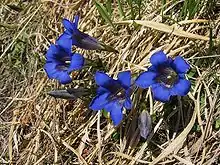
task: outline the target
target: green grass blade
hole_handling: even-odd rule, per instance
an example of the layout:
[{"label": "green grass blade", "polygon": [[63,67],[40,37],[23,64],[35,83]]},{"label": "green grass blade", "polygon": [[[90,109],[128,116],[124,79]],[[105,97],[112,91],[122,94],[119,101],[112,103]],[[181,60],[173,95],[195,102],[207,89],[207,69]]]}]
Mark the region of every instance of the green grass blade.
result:
[{"label": "green grass blade", "polygon": [[118,4],[118,8],[120,16],[120,17],[125,18],[125,14],[123,10],[121,0],[117,0]]},{"label": "green grass blade", "polygon": [[107,0],[106,4],[106,8],[110,16],[111,18],[112,16],[112,10],[113,12],[112,7],[112,0]]},{"label": "green grass blade", "polygon": [[95,4],[98,11],[104,20],[108,23],[114,28],[115,28],[114,24],[113,24],[109,15],[106,8],[100,3],[96,1],[95,0]]},{"label": "green grass blade", "polygon": [[164,19],[164,15],[163,14],[165,9],[166,1],[167,0],[162,0],[162,7],[161,11],[162,17],[162,21]]}]

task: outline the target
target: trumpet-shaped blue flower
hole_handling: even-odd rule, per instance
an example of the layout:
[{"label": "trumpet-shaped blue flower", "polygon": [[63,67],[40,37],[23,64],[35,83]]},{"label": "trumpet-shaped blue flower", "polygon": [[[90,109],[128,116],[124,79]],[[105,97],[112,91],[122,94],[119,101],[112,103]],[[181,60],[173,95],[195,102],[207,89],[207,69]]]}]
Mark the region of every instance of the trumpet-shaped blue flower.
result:
[{"label": "trumpet-shaped blue flower", "polygon": [[52,44],[49,48],[46,55],[46,63],[44,67],[45,70],[47,74],[50,79],[56,79],[62,84],[66,84],[71,82],[72,80],[69,74],[73,71],[76,70],[78,70],[82,68],[84,64],[84,59],[82,55],[77,53],[72,54],[71,52],[66,52],[63,48],[58,45],[56,45]]},{"label": "trumpet-shaped blue flower", "polygon": [[160,52],[157,52],[151,56],[150,61],[152,65],[148,70],[148,71],[141,73],[135,82],[137,86],[143,88],[147,88],[151,86],[155,100],[162,101],[160,102],[165,102],[169,101],[170,97],[176,95],[180,96],[184,96],[189,92],[191,84],[190,81],[185,78],[185,73],[189,70],[190,66],[189,65],[181,56],[177,56],[174,60],[169,57],[167,57],[165,53],[162,51],[158,51]]},{"label": "trumpet-shaped blue flower", "polygon": [[97,90],[97,96],[94,98],[90,104],[90,108],[93,110],[99,110],[104,109],[109,112],[112,119],[114,125],[118,125],[121,121],[123,117],[122,110],[124,106],[127,110],[132,108],[132,103],[130,98],[131,92],[131,75],[130,71],[126,71],[124,72],[120,72],[118,75],[118,79],[116,80],[113,79],[106,74],[102,72],[96,72],[95,77],[96,84],[100,86]]},{"label": "trumpet-shaped blue flower", "polygon": [[67,51],[71,50],[71,46],[74,45],[80,48],[82,48],[88,50],[105,50],[109,51],[118,52],[111,47],[104,44],[100,42],[94,38],[85,33],[81,32],[78,28],[79,16],[75,16],[73,23],[66,19],[63,19],[63,24],[65,28],[66,29],[62,35],[58,38],[57,43],[59,45],[66,49]]}]

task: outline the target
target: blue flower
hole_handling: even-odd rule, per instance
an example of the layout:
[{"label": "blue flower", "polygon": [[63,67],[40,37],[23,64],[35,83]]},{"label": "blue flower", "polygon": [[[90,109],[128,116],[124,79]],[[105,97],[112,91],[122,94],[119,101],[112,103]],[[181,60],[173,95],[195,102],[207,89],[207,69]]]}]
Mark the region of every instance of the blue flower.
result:
[{"label": "blue flower", "polygon": [[67,53],[63,48],[58,45],[56,45],[52,44],[49,48],[46,55],[46,63],[44,67],[45,70],[47,74],[50,79],[56,79],[62,84],[66,84],[71,82],[72,80],[69,74],[73,71],[76,70],[78,70],[82,68],[84,64],[84,59],[82,55],[77,53],[72,54],[71,52]]},{"label": "blue flower", "polygon": [[112,119],[114,125],[118,125],[121,121],[123,117],[122,110],[124,106],[127,110],[132,108],[132,103],[130,98],[131,92],[131,75],[130,71],[126,71],[124,72],[120,72],[118,75],[118,79],[116,80],[113,79],[106,74],[102,72],[96,72],[95,77],[96,84],[100,86],[97,90],[97,96],[94,98],[90,104],[90,108],[93,110],[100,110],[104,109],[109,112]]},{"label": "blue flower", "polygon": [[70,51],[73,44],[74,45],[78,47],[81,48],[88,50],[104,50],[112,52],[119,52],[112,48],[112,47],[100,42],[94,38],[85,33],[81,32],[78,28],[79,16],[75,16],[74,21],[75,22],[70,22],[69,20],[65,19],[63,19],[63,24],[66,30],[64,32],[58,39],[56,43],[61,46],[68,51]]},{"label": "blue flower", "polygon": [[189,65],[181,56],[177,56],[174,60],[169,57],[167,57],[165,53],[163,51],[159,51],[152,55],[153,56],[149,59],[152,65],[148,70],[148,71],[141,73],[135,82],[137,86],[143,88],[147,88],[151,86],[153,91],[154,99],[162,102],[166,102],[169,101],[170,97],[176,95],[180,96],[184,96],[189,92],[191,84],[190,81],[185,78],[185,73],[189,70],[190,66]]}]

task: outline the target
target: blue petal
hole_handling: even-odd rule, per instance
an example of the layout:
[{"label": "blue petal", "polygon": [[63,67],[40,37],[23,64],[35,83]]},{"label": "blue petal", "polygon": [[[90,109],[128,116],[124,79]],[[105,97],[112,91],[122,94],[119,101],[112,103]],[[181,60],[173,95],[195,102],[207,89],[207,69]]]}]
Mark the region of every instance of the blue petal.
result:
[{"label": "blue petal", "polygon": [[53,44],[52,43],[47,51],[46,56],[47,62],[53,62],[55,59],[55,55],[59,53],[59,50],[56,45]]},{"label": "blue petal", "polygon": [[56,44],[63,48],[68,54],[70,54],[72,50],[72,41],[73,43],[71,36],[72,35],[69,35],[66,31],[57,39]]},{"label": "blue petal", "polygon": [[73,23],[66,19],[63,19],[63,22],[62,22],[66,30],[70,32],[73,32],[74,28],[74,23]]},{"label": "blue petal", "polygon": [[185,73],[190,69],[190,65],[180,56],[177,56],[174,60],[172,64],[172,66],[175,70],[177,73]]},{"label": "blue petal", "polygon": [[120,72],[118,75],[118,80],[122,86],[126,89],[130,87],[131,85],[131,72],[129,71],[123,71],[125,72]]},{"label": "blue petal", "polygon": [[104,108],[107,112],[111,112],[114,107],[114,105],[112,105],[116,102],[115,101],[111,101],[107,103]]},{"label": "blue petal", "polygon": [[96,84],[103,87],[108,89],[109,87],[114,86],[115,83],[114,82],[115,80],[110,77],[106,74],[102,72],[97,71],[95,74],[95,78]]},{"label": "blue petal", "polygon": [[157,68],[159,67],[153,65],[149,67],[148,70],[149,71],[153,72],[157,72]]},{"label": "blue petal", "polygon": [[124,103],[124,107],[127,109],[132,109],[132,102],[130,98],[128,97],[127,96]]},{"label": "blue petal", "polygon": [[104,94],[96,96],[91,102],[89,106],[91,108],[89,109],[95,110],[99,110],[103,109],[108,102],[108,99],[107,99],[110,94],[111,93],[104,93]]},{"label": "blue petal", "polygon": [[103,94],[104,93],[108,92],[110,91],[105,88],[100,86],[96,89],[98,90],[95,92],[99,95]]},{"label": "blue petal", "polygon": [[154,94],[154,99],[162,102],[168,102],[170,98],[171,94],[170,89],[165,87],[166,86],[164,86],[160,84],[155,84],[152,86],[153,96]]},{"label": "blue petal", "polygon": [[137,78],[135,82],[137,86],[141,87],[142,88],[147,88],[153,84],[156,83],[155,80],[155,79],[157,75],[155,72],[147,71],[142,73],[141,73],[138,78]]},{"label": "blue petal", "polygon": [[57,64],[55,63],[46,63],[44,67],[45,70],[47,74],[50,79],[56,79],[62,84],[66,84],[71,82],[72,80],[68,73],[66,72],[68,71],[60,71],[56,69]]},{"label": "blue petal", "polygon": [[70,60],[70,54],[67,53],[61,46],[52,44],[49,48],[46,55],[46,60],[47,58],[46,62],[51,62],[60,63],[58,62],[64,63],[66,59],[67,60]]},{"label": "blue petal", "polygon": [[189,80],[183,79],[180,78],[178,82],[178,83],[175,84],[172,89],[172,95],[176,95],[183,96],[187,95],[187,94],[190,90],[191,84]]},{"label": "blue petal", "polygon": [[116,126],[120,123],[123,117],[122,110],[122,105],[120,105],[117,101],[113,101],[115,102],[111,102],[110,104],[107,105],[109,106],[104,108],[109,112],[110,112],[110,115],[113,121],[113,124]]},{"label": "blue petal", "polygon": [[72,82],[72,80],[68,73],[66,72],[68,71],[62,71],[58,72],[57,80],[62,84],[67,84]]},{"label": "blue petal", "polygon": [[73,40],[73,45],[74,45],[81,48],[88,50],[101,50],[105,48],[94,38],[85,33],[82,32],[77,29],[74,31]]},{"label": "blue petal", "polygon": [[159,51],[153,54],[150,59],[151,64],[157,66],[161,64],[163,64],[168,62],[168,58],[167,58],[165,53],[161,50],[162,51]]},{"label": "blue petal", "polygon": [[82,68],[84,64],[84,58],[81,54],[77,53],[76,53],[72,55],[72,57],[70,65],[68,69],[68,72],[70,72],[74,70],[78,70]]},{"label": "blue petal", "polygon": [[77,29],[78,28],[79,16],[77,14],[74,18],[74,24],[73,22],[74,26],[74,29]]},{"label": "blue petal", "polygon": [[57,77],[56,63],[55,65],[55,63],[47,62],[44,66],[45,72],[46,70],[47,76],[51,79],[53,79]]}]

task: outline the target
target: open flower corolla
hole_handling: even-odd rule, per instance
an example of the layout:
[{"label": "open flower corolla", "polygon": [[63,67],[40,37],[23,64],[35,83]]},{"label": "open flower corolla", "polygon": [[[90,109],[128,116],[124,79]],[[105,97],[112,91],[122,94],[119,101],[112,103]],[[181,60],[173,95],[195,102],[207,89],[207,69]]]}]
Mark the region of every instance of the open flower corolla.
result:
[{"label": "open flower corolla", "polygon": [[185,75],[188,70],[189,70],[190,66],[181,56],[177,56],[174,60],[171,58],[166,56],[166,54],[162,51],[158,51],[151,56],[150,61],[152,65],[152,66],[147,69],[149,70],[142,73],[141,73],[135,82],[138,87],[143,88],[147,88],[151,86],[154,98],[154,99],[162,102],[166,102],[169,101],[171,96],[184,96],[189,92],[191,84],[189,80],[186,79]]},{"label": "open flower corolla", "polygon": [[84,59],[82,55],[78,53],[74,53],[74,54],[70,52],[66,52],[61,46],[52,44],[49,48],[46,55],[46,63],[44,67],[45,70],[47,74],[50,79],[56,79],[62,84],[66,84],[71,82],[72,80],[70,76],[70,73],[75,70],[78,70],[82,68],[84,64]]},{"label": "open flower corolla", "polygon": [[130,98],[131,92],[131,75],[130,71],[126,71],[118,73],[118,79],[116,80],[110,77],[106,74],[98,71],[95,75],[95,80],[97,85],[99,85],[99,86],[97,90],[97,96],[94,98],[90,104],[90,108],[93,110],[100,110],[104,109],[108,112],[110,112],[110,115],[114,125],[118,125],[121,121],[123,117],[123,113],[122,112],[124,106],[127,110],[132,108],[132,102]]}]

